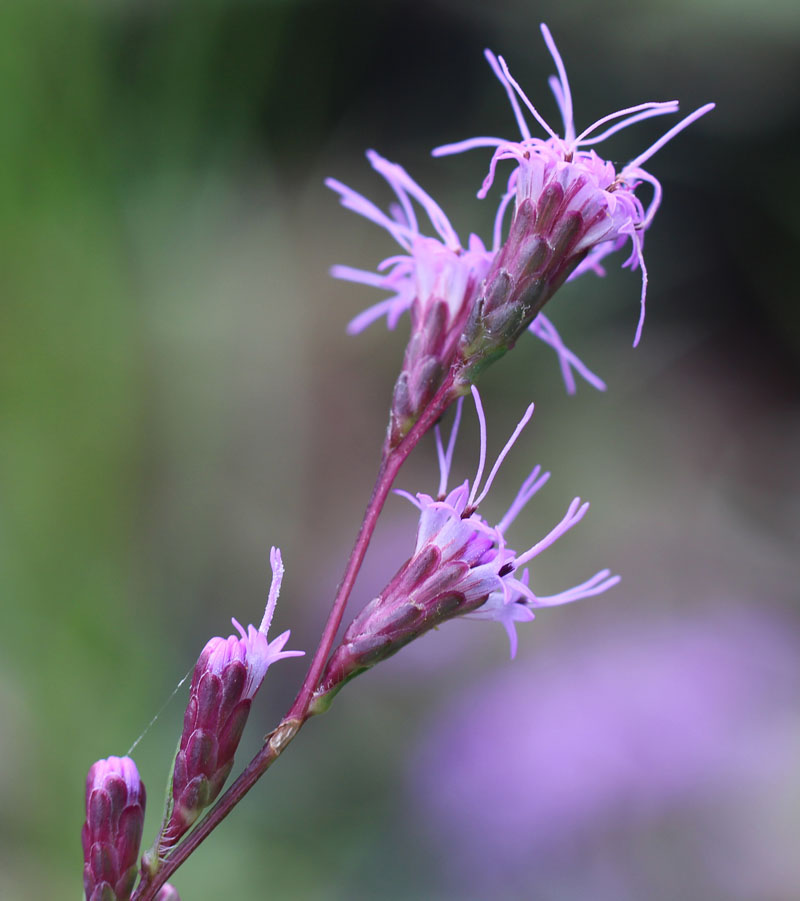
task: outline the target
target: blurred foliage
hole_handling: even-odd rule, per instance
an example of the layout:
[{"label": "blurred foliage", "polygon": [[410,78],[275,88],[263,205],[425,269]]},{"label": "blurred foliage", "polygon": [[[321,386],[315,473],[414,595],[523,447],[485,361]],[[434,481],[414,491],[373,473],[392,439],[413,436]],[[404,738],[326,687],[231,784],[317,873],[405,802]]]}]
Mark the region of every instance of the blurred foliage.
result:
[{"label": "blurred foliage", "polygon": [[[360,154],[369,145],[402,162],[448,207],[461,233],[487,230],[492,210],[473,201],[486,159],[429,160],[430,146],[476,133],[511,133],[513,119],[479,52],[487,44],[506,55],[521,83],[541,98],[551,66],[537,32],[538,19],[547,19],[564,54],[582,121],[642,99],[680,97],[684,110],[716,98],[720,108],[656,157],[665,188],[664,211],[648,239],[650,316],[642,348],[631,354],[639,277],[613,272],[605,282],[578,284],[553,315],[569,343],[609,380],[610,395],[564,398],[552,358],[527,342],[486,380],[491,426],[504,435],[532,394],[537,402],[536,455],[558,471],[535,516],[557,515],[571,491],[592,496],[594,527],[541,571],[554,585],[571,578],[574,552],[583,550],[580,572],[605,562],[627,573],[617,601],[596,600],[610,616],[629,617],[648,603],[648,584],[656,578],[679,610],[695,595],[739,586],[745,600],[796,612],[798,322],[795,295],[800,12],[794,2],[606,3],[367,2],[307,0],[115,0],[5,0],[0,6],[0,405],[0,595],[3,599],[0,766],[0,896],[14,900],[79,896],[83,776],[94,758],[126,751],[211,634],[227,634],[229,616],[259,621],[271,542],[283,546],[288,572],[276,628],[293,627],[293,646],[312,648],[371,483],[388,395],[404,337],[375,327],[357,341],[345,339],[343,325],[372,296],[327,280],[333,261],[368,266],[392,251],[385,239],[339,209],[321,185],[329,173],[385,200]],[[427,671],[437,635],[420,642],[423,678],[395,662],[308,730],[275,771],[175,880],[185,899],[233,896],[350,897],[465,897],[439,879],[438,851],[422,839],[399,772],[425,710],[505,660],[502,634],[469,639]],[[136,752],[150,795],[151,832],[181,716],[176,699]],[[250,730],[251,749],[291,699],[303,665],[289,662],[272,673]],[[391,564],[369,558],[378,586],[411,543],[409,518],[391,508],[375,553],[391,554]],[[539,621],[521,641],[532,654],[551,629],[568,630],[577,611]],[[659,133],[647,127],[620,135],[612,153],[624,160]],[[418,490],[431,483],[431,460],[422,449],[400,481]],[[638,556],[618,548],[650,533]]]}]

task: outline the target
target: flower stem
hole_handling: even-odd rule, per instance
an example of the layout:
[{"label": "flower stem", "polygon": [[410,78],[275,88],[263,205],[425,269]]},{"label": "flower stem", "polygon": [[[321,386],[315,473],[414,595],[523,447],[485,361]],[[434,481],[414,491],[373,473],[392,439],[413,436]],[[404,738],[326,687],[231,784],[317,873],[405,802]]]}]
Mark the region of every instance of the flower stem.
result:
[{"label": "flower stem", "polygon": [[454,376],[452,370],[416,423],[396,447],[385,446],[376,482],[361,525],[321,638],[300,691],[284,719],[306,721],[313,693],[317,688],[343,616],[344,611],[383,507],[399,470],[418,442],[436,422],[444,412],[451,401]]},{"label": "flower stem", "polygon": [[347,604],[379,517],[400,468],[420,440],[440,418],[454,398],[455,373],[452,369],[415,424],[397,446],[391,447],[387,439],[374,488],[319,643],[301,688],[291,707],[274,731],[267,736],[263,746],[240,775],[187,837],[168,855],[154,873],[143,867],[141,880],[130,901],[152,901],[165,882],[232,810],[281,754],[309,718],[309,708],[331,650]]}]

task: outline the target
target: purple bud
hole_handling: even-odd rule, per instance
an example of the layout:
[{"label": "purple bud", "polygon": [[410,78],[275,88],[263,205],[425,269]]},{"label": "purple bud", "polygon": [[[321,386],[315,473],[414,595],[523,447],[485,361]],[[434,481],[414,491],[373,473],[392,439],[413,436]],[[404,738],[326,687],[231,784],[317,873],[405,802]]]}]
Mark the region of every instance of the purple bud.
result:
[{"label": "purple bud", "polygon": [[180,743],[173,767],[170,812],[159,841],[161,851],[171,848],[194,823],[205,808],[215,801],[233,767],[234,757],[250,710],[252,699],[260,687],[270,665],[284,658],[302,655],[302,651],[283,651],[290,634],[288,630],[269,643],[266,636],[275,608],[283,573],[280,551],[273,547],[271,554],[273,578],[266,610],[260,628],[250,625],[246,631],[234,618],[233,622],[239,635],[212,638],[200,654],[193,674]]},{"label": "purple bud", "polygon": [[168,883],[166,883],[159,891],[156,896],[155,901],[180,901],[180,897],[175,887]]},{"label": "purple bud", "polygon": [[86,787],[86,820],[82,829],[82,841],[84,858],[84,889],[87,901],[126,901],[130,896],[137,875],[137,862],[142,834],[146,800],[146,793],[133,760],[127,757],[109,757],[92,765],[87,776]]}]

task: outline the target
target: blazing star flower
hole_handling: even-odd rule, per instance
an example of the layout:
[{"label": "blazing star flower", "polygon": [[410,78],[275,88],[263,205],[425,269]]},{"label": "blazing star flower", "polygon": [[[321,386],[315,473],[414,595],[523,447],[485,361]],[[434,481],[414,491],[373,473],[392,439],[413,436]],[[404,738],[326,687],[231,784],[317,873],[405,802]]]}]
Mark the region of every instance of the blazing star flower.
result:
[{"label": "blazing star flower", "polygon": [[[712,109],[715,104],[705,104],[679,122],[619,172],[590,148],[626,127],[651,117],[677,112],[678,101],[647,102],[606,115],[578,133],[574,123],[572,98],[565,68],[548,28],[542,23],[541,31],[559,74],[549,80],[563,119],[564,137],[558,137],[511,75],[505,60],[486,49],[485,56],[507,93],[522,137],[519,141],[490,137],[478,137],[436,148],[433,155],[442,156],[481,147],[495,147],[488,173],[477,196],[485,197],[494,179],[498,162],[509,159],[517,164],[510,177],[498,211],[495,226],[495,241],[502,230],[503,217],[512,198],[516,206],[507,241],[496,257],[478,302],[478,315],[465,344],[465,359],[472,364],[484,357],[493,359],[498,349],[510,347],[524,328],[540,331],[533,316],[566,279],[590,270],[603,275],[602,258],[630,243],[632,252],[622,265],[642,269],[641,312],[633,346],[639,343],[644,320],[647,274],[643,254],[644,233],[650,225],[661,202],[662,190],[659,181],[641,166],[671,138]],[[519,100],[549,136],[545,138],[532,137]],[[653,197],[646,208],[635,192],[643,182],[653,187]]]},{"label": "blazing star flower", "polygon": [[[404,434],[436,391],[453,360],[457,346],[481,285],[500,246],[497,228],[494,247],[488,251],[479,237],[471,233],[465,249],[442,208],[399,166],[369,150],[367,156],[374,169],[385,178],[399,200],[387,215],[361,195],[334,179],[327,179],[326,184],[338,193],[344,206],[385,228],[407,253],[389,257],[381,263],[375,273],[338,265],[331,269],[335,277],[392,291],[392,296],[360,313],[347,328],[351,334],[357,333],[384,315],[391,330],[407,310],[411,319],[411,332],[401,372],[395,387],[392,409],[392,425],[396,440]],[[574,370],[601,391],[606,386],[563,343],[553,323],[540,314],[530,328],[533,333],[556,351],[568,392],[575,391]],[[431,237],[421,234],[413,200],[423,208],[438,237]]]},{"label": "blazing star flower", "polygon": [[134,761],[128,757],[112,757],[95,762],[88,772],[86,784],[86,820],[82,829],[82,841],[84,858],[84,888],[87,901],[127,901],[136,879],[138,854],[141,840],[146,802],[146,792]]},{"label": "blazing star flower", "polygon": [[[451,363],[478,285],[489,269],[493,255],[476,235],[471,234],[466,249],[440,206],[398,165],[390,162],[373,151],[368,151],[367,156],[374,169],[385,178],[399,200],[388,216],[365,198],[334,179],[327,179],[325,183],[339,194],[343,205],[386,229],[407,253],[390,257],[379,265],[377,274],[344,266],[335,266],[331,271],[335,277],[370,285],[394,292],[392,297],[366,310],[350,323],[349,332],[357,333],[384,314],[391,330],[407,309],[411,319],[411,332],[401,372],[395,387],[392,408],[392,431],[397,439],[405,434],[438,388]],[[421,233],[412,200],[416,201],[424,210],[438,237],[428,237]]]},{"label": "blazing star flower", "polygon": [[330,659],[317,694],[314,712],[322,712],[345,682],[392,654],[423,633],[456,616],[496,620],[506,628],[513,658],[517,649],[515,622],[533,620],[535,608],[558,605],[601,593],[620,581],[605,569],[583,583],[552,596],[537,595],[531,588],[527,571],[518,579],[517,572],[581,520],[590,506],[575,497],[561,522],[538,542],[520,555],[506,545],[505,533],[521,510],[546,482],[550,474],[535,466],[500,522],[492,527],[476,510],[489,491],[502,463],[534,411],[530,404],[482,485],[486,459],[486,423],[477,388],[471,387],[480,426],[480,456],[476,476],[448,492],[447,485],[464,398],[459,399],[455,421],[446,449],[437,428],[437,447],[440,469],[438,497],[398,491],[421,511],[414,553],[381,594],[367,605],[346,630],[342,643]]},{"label": "blazing star flower", "polygon": [[271,548],[272,582],[263,619],[258,630],[251,624],[246,632],[236,619],[231,620],[239,633],[226,638],[214,637],[206,644],[195,666],[180,744],[173,769],[169,818],[162,830],[159,847],[162,851],[168,849],[190,828],[202,811],[215,800],[232,768],[235,754],[249,714],[252,700],[262,683],[269,666],[281,659],[303,655],[303,651],[283,651],[290,634],[288,630],[269,643],[267,634],[275,609],[284,571],[280,550]]}]

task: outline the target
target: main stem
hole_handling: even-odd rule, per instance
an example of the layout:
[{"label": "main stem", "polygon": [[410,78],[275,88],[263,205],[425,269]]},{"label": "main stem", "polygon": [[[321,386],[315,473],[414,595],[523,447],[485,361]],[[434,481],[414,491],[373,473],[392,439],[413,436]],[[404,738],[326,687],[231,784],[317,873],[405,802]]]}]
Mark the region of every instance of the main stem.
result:
[{"label": "main stem", "polygon": [[455,373],[452,369],[414,426],[396,447],[385,448],[375,484],[319,643],[299,692],[292,705],[275,730],[268,735],[261,749],[193,831],[163,862],[154,875],[143,870],[141,881],[130,901],[151,901],[167,880],[226,817],[281,754],[309,718],[309,709],[339,628],[349,598],[381,512],[400,468],[420,440],[440,418],[452,401]]}]

